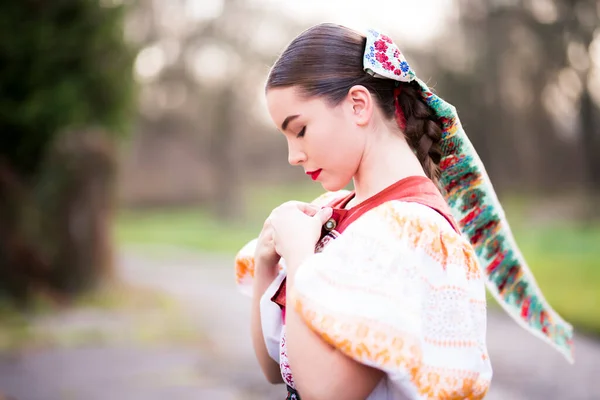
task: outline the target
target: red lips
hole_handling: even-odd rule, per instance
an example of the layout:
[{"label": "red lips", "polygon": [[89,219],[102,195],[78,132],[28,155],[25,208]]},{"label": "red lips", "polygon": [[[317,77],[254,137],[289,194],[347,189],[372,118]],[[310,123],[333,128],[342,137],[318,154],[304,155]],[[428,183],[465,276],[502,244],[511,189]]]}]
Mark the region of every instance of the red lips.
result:
[{"label": "red lips", "polygon": [[316,180],[320,174],[322,170],[323,169],[318,169],[318,170],[306,172],[307,175],[310,175],[313,180]]}]

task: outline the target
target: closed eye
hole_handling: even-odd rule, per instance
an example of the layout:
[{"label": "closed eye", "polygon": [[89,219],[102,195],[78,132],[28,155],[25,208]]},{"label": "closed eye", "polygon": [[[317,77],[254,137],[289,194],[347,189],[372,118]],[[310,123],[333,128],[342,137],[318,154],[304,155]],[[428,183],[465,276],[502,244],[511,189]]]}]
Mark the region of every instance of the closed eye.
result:
[{"label": "closed eye", "polygon": [[306,127],[307,126],[303,127],[301,131],[297,134],[297,138],[305,137],[304,136],[306,131]]}]

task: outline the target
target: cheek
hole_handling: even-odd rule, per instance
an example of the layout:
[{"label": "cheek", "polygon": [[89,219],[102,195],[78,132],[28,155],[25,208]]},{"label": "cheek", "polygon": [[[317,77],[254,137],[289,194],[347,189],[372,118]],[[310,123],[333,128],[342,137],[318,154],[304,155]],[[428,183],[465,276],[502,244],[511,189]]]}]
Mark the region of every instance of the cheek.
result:
[{"label": "cheek", "polygon": [[342,118],[332,118],[320,127],[314,138],[315,139],[311,146],[313,155],[318,155],[319,160],[324,166],[328,166],[330,170],[336,170],[337,172],[345,175],[354,173],[362,156],[364,148],[364,132],[359,131],[354,125],[348,125],[346,120]]},{"label": "cheek", "polygon": [[346,173],[354,174],[356,171],[362,157],[362,152],[360,147],[355,143],[345,143],[345,145],[338,147],[339,162],[343,167]]},{"label": "cheek", "polygon": [[346,175],[348,174],[353,175],[358,167],[363,153],[363,147],[361,141],[348,135],[336,135],[329,144],[328,149],[323,156],[327,158],[327,163],[339,173]]},{"label": "cheek", "polygon": [[335,150],[345,165],[354,164],[358,163],[363,154],[365,143],[363,133],[359,131],[353,126],[348,126],[343,129],[338,130],[335,136]]}]

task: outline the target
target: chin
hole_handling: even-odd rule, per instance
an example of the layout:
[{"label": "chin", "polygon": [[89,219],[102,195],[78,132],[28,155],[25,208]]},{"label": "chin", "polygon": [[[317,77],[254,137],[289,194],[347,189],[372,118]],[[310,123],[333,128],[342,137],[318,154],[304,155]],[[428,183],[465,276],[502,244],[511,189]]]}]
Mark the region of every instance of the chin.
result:
[{"label": "chin", "polygon": [[345,181],[341,180],[329,180],[321,182],[321,184],[324,189],[325,190],[329,192],[336,192],[346,188],[350,181],[349,180]]}]

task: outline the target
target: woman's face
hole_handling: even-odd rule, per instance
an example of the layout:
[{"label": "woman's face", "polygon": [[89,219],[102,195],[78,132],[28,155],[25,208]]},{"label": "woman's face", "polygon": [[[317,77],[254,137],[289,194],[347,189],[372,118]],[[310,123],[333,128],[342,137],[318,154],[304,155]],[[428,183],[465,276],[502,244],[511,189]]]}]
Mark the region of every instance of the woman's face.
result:
[{"label": "woman's face", "polygon": [[359,114],[361,110],[349,97],[333,108],[321,98],[314,98],[306,99],[300,96],[298,91],[295,87],[269,89],[266,96],[269,113],[273,121],[286,138],[288,145],[288,160],[291,165],[301,166],[310,177],[321,183],[325,190],[336,191],[344,188],[351,180],[358,170],[365,147],[365,132],[361,128]]}]

